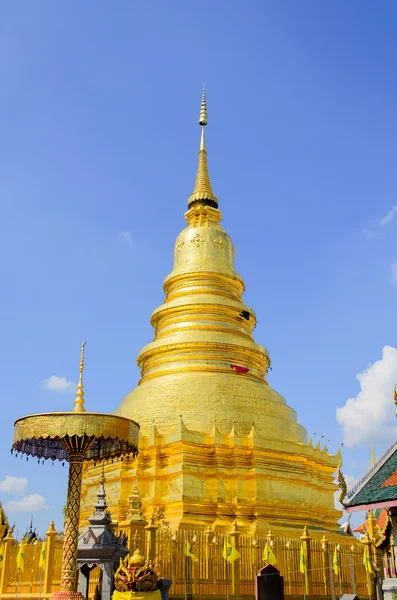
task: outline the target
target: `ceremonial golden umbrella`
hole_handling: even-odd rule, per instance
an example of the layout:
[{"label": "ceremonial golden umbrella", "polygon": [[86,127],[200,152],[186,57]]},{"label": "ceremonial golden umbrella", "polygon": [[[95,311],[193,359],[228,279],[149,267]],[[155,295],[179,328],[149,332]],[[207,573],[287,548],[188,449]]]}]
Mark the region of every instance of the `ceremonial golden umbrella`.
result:
[{"label": "ceremonial golden umbrella", "polygon": [[84,460],[98,462],[119,457],[124,455],[137,456],[139,425],[130,419],[108,414],[86,412],[84,405],[83,373],[85,341],[81,348],[80,375],[73,412],[36,414],[20,418],[15,423],[12,451],[41,459],[69,461],[69,471],[60,591],[54,594],[53,598],[68,600],[77,599],[81,600],[82,595],[77,592],[77,559],[82,473]]}]

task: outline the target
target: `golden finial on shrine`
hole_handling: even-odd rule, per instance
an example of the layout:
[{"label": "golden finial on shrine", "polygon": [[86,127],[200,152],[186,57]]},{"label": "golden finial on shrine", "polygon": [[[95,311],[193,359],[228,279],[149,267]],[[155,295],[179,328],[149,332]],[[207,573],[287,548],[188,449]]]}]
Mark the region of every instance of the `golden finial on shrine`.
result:
[{"label": "golden finial on shrine", "polygon": [[394,384],[393,391],[394,402],[397,406],[397,393],[396,384]]},{"label": "golden finial on shrine", "polygon": [[74,402],[75,406],[72,412],[78,413],[85,412],[84,403],[84,391],[83,382],[84,360],[84,351],[86,343],[87,342],[83,342],[81,350],[79,372],[80,370],[79,381],[77,388],[76,398]]},{"label": "golden finial on shrine", "polygon": [[204,128],[208,123],[208,122],[206,103],[205,86],[204,84],[202,96],[202,100],[200,112],[199,123],[202,127],[201,136],[200,151],[204,150],[205,151],[206,150],[205,143],[205,139]]},{"label": "golden finial on shrine", "polygon": [[202,95],[202,99],[200,111],[199,124],[201,127],[201,137],[198,166],[195,185],[193,192],[188,201],[188,207],[190,208],[193,203],[199,203],[217,208],[218,206],[218,201],[212,190],[208,171],[206,146],[205,143],[204,127],[208,124],[206,101],[206,92],[204,87]]},{"label": "golden finial on shrine", "polygon": [[200,113],[199,124],[202,126],[206,126],[208,123],[207,111],[206,104],[206,94],[205,85],[204,83],[202,95],[202,99]]}]

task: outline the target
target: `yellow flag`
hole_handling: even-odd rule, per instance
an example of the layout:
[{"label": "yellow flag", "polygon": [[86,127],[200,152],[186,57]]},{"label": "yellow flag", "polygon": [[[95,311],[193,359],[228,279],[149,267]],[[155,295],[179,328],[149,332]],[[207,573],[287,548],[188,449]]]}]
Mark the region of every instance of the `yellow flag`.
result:
[{"label": "yellow flag", "polygon": [[24,569],[24,551],[23,542],[21,542],[19,546],[17,557],[17,569],[18,569],[22,572]]},{"label": "yellow flag", "polygon": [[373,572],[369,551],[368,544],[365,544],[364,546],[363,559],[363,563],[366,571],[371,574],[375,574]]},{"label": "yellow flag", "polygon": [[233,562],[240,557],[240,553],[225,539],[223,553],[223,558],[227,560],[229,562]]},{"label": "yellow flag", "polygon": [[300,571],[303,575],[306,571],[306,560],[305,549],[303,543],[301,543],[300,550]]},{"label": "yellow flag", "polygon": [[39,562],[39,568],[43,568],[45,564],[46,556],[46,542],[43,542],[41,548]]},{"label": "yellow flag", "polygon": [[3,563],[4,557],[4,549],[3,542],[1,542],[0,549],[0,568],[1,568]]},{"label": "yellow flag", "polygon": [[337,547],[336,545],[334,550],[333,557],[333,563],[332,561],[333,566],[333,570],[335,575],[339,576],[339,563],[338,556]]},{"label": "yellow flag", "polygon": [[198,558],[193,549],[187,539],[185,542],[185,555],[191,558],[193,562],[197,562],[198,560]]},{"label": "yellow flag", "polygon": [[265,546],[262,559],[265,564],[270,564],[274,566],[277,564],[277,560],[269,543],[267,539]]}]

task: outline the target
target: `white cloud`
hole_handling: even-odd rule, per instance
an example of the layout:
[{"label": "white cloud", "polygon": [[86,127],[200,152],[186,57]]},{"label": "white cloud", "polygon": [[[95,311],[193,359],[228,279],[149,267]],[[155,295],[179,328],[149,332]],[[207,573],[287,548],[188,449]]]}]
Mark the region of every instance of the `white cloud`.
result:
[{"label": "white cloud", "polygon": [[73,392],[76,388],[77,384],[69,380],[65,377],[61,377],[53,375],[45,379],[41,383],[41,387],[48,391],[53,391],[59,393],[69,393]]},{"label": "white cloud", "polygon": [[47,504],[45,498],[39,494],[32,494],[27,496],[26,496],[20,500],[12,500],[5,503],[4,506],[6,513],[16,513],[27,512],[31,513],[48,510],[50,508]]},{"label": "white cloud", "polygon": [[123,231],[125,232],[121,232],[116,235],[116,239],[118,240],[120,244],[124,244],[131,245],[133,240],[132,235],[129,231]]},{"label": "white cloud", "polygon": [[0,483],[0,492],[6,494],[13,494],[19,496],[23,496],[26,492],[28,485],[28,479],[25,477],[16,477],[7,475]]},{"label": "white cloud", "polygon": [[394,220],[394,219],[397,215],[397,205],[394,205],[385,216],[380,219],[379,223],[380,227],[388,224]]},{"label": "white cloud", "polygon": [[346,446],[353,446],[377,441],[390,442],[397,437],[397,428],[392,395],[393,384],[397,378],[397,349],[386,345],[382,352],[382,358],[371,365],[365,370],[356,376],[362,388],[355,398],[349,398],[344,406],[336,410],[336,416],[338,423],[344,428],[344,442]]},{"label": "white cloud", "polygon": [[390,279],[392,282],[393,283],[397,284],[397,261],[391,264],[391,275]]}]

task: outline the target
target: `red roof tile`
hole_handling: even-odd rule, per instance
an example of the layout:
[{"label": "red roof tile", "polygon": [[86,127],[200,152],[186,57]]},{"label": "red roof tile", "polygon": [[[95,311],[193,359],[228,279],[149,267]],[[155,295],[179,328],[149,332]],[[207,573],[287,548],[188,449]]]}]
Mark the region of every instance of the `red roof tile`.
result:
[{"label": "red roof tile", "polygon": [[396,470],[382,483],[381,487],[388,487],[397,485],[397,470]]}]

